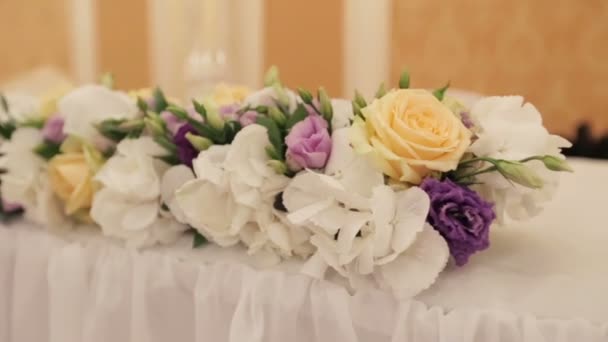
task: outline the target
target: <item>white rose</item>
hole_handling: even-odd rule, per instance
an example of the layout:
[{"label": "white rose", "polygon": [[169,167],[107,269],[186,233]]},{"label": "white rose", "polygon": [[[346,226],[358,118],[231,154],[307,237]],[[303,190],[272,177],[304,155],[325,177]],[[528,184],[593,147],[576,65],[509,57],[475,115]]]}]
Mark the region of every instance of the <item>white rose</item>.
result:
[{"label": "white rose", "polygon": [[[488,157],[498,159],[519,160],[534,156],[551,155],[562,158],[561,149],[572,145],[565,139],[556,135],[551,135],[543,125],[541,115],[531,103],[525,103],[521,96],[508,96],[506,97],[490,97],[484,98],[475,103],[470,114],[471,118],[475,124],[476,134],[478,138],[470,147],[469,151],[480,157]],[[535,173],[543,179],[544,185],[540,190],[527,188],[510,182],[498,173],[481,174],[478,178],[481,184],[475,188],[487,199],[495,203],[495,210],[499,221],[503,222],[506,217],[517,219],[523,219],[537,215],[542,210],[541,205],[552,198],[559,183],[559,174],[546,169],[540,160],[526,163]]]},{"label": "white rose", "polygon": [[[276,91],[273,87],[266,87],[247,96],[244,101],[244,105],[247,106],[248,105],[252,107],[263,106],[276,106],[279,99],[279,96]],[[292,91],[288,89],[284,88],[287,99],[289,111],[292,112],[296,109],[299,99],[297,95]]]},{"label": "white rose", "polygon": [[334,131],[332,154],[326,170],[332,176],[305,171],[296,176],[284,192],[284,203],[289,212],[288,219],[295,224],[306,226],[312,233],[311,242],[318,250],[303,268],[304,273],[322,278],[328,266],[349,279],[353,287],[360,287],[364,276],[371,275],[380,281],[380,285],[389,288],[401,297],[410,297],[430,286],[447,263],[450,251],[442,237],[425,223],[429,207],[429,198],[422,190],[416,187],[397,192],[385,185],[382,174],[378,172],[362,157],[354,154],[348,143],[347,128]]},{"label": "white rose", "polygon": [[1,155],[0,160],[0,167],[8,171],[1,176],[2,183],[0,191],[4,200],[22,205],[25,211],[26,218],[37,223],[44,224],[48,228],[54,230],[62,230],[72,227],[63,213],[63,207],[52,191],[44,166],[44,160],[33,152],[34,148],[42,143],[43,139],[40,131],[33,128],[19,128],[14,132],[10,141],[5,141],[0,148]]},{"label": "white rose", "polygon": [[64,131],[66,134],[73,135],[81,138],[88,142],[97,144],[104,139],[97,131],[94,125],[108,119],[129,119],[133,118],[137,115],[138,111],[135,101],[124,92],[114,91],[100,85],[86,85],[75,89],[70,92],[61,99],[58,104],[58,109],[61,116],[65,118]]},{"label": "white rose", "polygon": [[5,111],[5,107],[0,105],[0,121],[3,122],[13,119],[17,122],[21,122],[38,118],[40,110],[40,101],[35,97],[30,95],[17,93],[8,93],[4,95],[9,111]]},{"label": "white rose", "polygon": [[110,236],[126,240],[128,245],[132,247],[140,247],[152,245],[158,243],[169,243],[175,241],[187,227],[169,217],[163,217],[160,198],[161,190],[161,176],[167,168],[166,164],[154,157],[165,153],[150,137],[144,137],[137,139],[125,139],[118,145],[116,154],[110,158],[98,173],[95,178],[102,183],[104,187],[94,195],[91,211],[91,218],[100,225],[104,234]]}]

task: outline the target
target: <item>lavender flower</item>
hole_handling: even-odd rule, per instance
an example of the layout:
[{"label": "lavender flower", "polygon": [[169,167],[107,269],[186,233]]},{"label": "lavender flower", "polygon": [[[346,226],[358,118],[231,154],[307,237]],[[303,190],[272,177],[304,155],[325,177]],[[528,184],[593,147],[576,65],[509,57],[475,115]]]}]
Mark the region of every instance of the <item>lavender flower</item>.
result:
[{"label": "lavender flower", "polygon": [[55,115],[47,120],[42,130],[42,133],[45,140],[58,144],[62,142],[66,137],[63,131],[64,123],[64,119],[57,115]]},{"label": "lavender flower", "polygon": [[186,137],[186,133],[191,133],[196,134],[195,129],[189,124],[187,123],[182,125],[174,136],[173,141],[177,147],[178,151],[178,157],[181,162],[187,166],[192,167],[192,161],[198,156],[199,152],[191,143]]},{"label": "lavender flower", "polygon": [[304,168],[308,168],[319,169],[324,167],[331,153],[332,142],[328,130],[328,124],[323,118],[317,115],[309,115],[308,117],[294,125],[285,139],[287,147],[286,159],[289,169],[293,171],[298,171]]},{"label": "lavender flower", "polygon": [[476,252],[489,248],[489,228],[496,216],[493,210],[493,205],[482,199],[479,194],[469,188],[463,187],[449,180],[442,181],[432,178],[426,178],[420,186],[430,197],[431,204],[427,220],[446,240],[450,249],[450,252],[458,266],[466,264],[470,256]]},{"label": "lavender flower", "polygon": [[223,119],[227,121],[230,120],[237,120],[238,118],[238,113],[237,113],[241,106],[237,103],[233,103],[235,104],[225,105],[220,107],[219,110],[220,115]]},{"label": "lavender flower", "polygon": [[161,120],[162,119],[165,123],[167,127],[167,128],[172,135],[174,135],[178,132],[179,128],[183,126],[184,122],[175,116],[175,115],[168,111],[164,111],[160,113]]},{"label": "lavender flower", "polygon": [[239,119],[240,124],[244,127],[255,123],[257,118],[258,113],[256,111],[250,110],[242,114]]}]

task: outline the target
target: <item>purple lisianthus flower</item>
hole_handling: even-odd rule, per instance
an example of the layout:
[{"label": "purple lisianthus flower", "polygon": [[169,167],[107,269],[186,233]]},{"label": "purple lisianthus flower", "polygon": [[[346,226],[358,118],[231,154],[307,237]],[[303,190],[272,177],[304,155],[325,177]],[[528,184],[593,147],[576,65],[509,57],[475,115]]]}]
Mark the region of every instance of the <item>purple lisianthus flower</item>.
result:
[{"label": "purple lisianthus flower", "polygon": [[323,118],[317,115],[309,115],[308,117],[294,125],[285,140],[287,146],[286,159],[289,169],[293,171],[298,171],[304,168],[320,169],[324,167],[331,153],[332,143],[328,130],[328,124]]},{"label": "purple lisianthus flower", "polygon": [[167,127],[167,128],[172,135],[174,135],[178,132],[179,128],[185,124],[183,121],[178,118],[172,113],[168,111],[164,111],[160,113],[161,120],[162,119],[165,123]]},{"label": "purple lisianthus flower", "polygon": [[242,114],[239,119],[240,124],[244,127],[252,124],[256,123],[256,121],[258,114],[256,111],[250,110]]},{"label": "purple lisianthus flower", "polygon": [[64,119],[57,115],[55,115],[47,120],[42,130],[42,132],[44,139],[50,142],[56,143],[58,144],[62,142],[66,137],[63,131],[64,123]]},{"label": "purple lisianthus flower", "polygon": [[489,227],[496,217],[493,209],[493,205],[481,198],[477,192],[448,180],[441,181],[433,178],[426,178],[420,186],[428,195],[430,199],[430,208],[427,220],[446,240],[451,254],[454,258],[456,265],[461,266],[467,263],[470,256],[476,252],[489,248]]},{"label": "purple lisianthus flower", "polygon": [[2,208],[4,213],[12,213],[18,211],[22,209],[22,207],[20,204],[12,202],[7,201],[4,199],[2,199]]},{"label": "purple lisianthus flower", "polygon": [[186,137],[186,133],[196,133],[195,129],[191,125],[187,123],[179,128],[173,139],[174,144],[177,146],[179,160],[184,164],[192,168],[192,161],[198,156],[199,152],[190,142]]}]

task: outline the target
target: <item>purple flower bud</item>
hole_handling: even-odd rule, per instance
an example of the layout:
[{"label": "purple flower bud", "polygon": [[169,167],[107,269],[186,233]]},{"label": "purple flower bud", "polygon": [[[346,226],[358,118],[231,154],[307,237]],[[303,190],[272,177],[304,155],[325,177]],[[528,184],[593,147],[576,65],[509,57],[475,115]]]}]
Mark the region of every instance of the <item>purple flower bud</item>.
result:
[{"label": "purple flower bud", "polygon": [[475,125],[469,113],[467,112],[462,112],[460,113],[461,119],[461,121],[465,127],[470,129],[474,127]]},{"label": "purple flower bud", "polygon": [[489,229],[496,216],[493,210],[493,205],[480,197],[478,193],[468,188],[456,184],[449,180],[442,181],[432,178],[426,178],[420,186],[429,196],[431,204],[427,220],[444,238],[449,246],[450,252],[458,266],[466,264],[470,256],[476,252],[489,248]]},{"label": "purple flower bud", "polygon": [[191,143],[187,138],[186,135],[188,133],[198,134],[195,130],[190,124],[187,123],[182,125],[174,136],[173,141],[177,147],[178,151],[178,157],[181,162],[187,166],[192,167],[192,161],[198,156],[199,152]]},{"label": "purple flower bud", "polygon": [[240,108],[240,104],[234,103],[236,104],[225,105],[219,108],[219,113],[222,118],[226,121],[231,120],[238,120],[238,115],[237,113]]},{"label": "purple flower bud", "polygon": [[42,130],[43,138],[48,141],[59,144],[67,137],[63,132],[64,120],[61,116],[55,115],[47,120]]},{"label": "purple flower bud", "polygon": [[19,210],[23,208],[22,207],[20,204],[6,201],[7,200],[2,199],[2,208],[4,213],[11,213]]},{"label": "purple flower bud", "polygon": [[164,111],[160,113],[161,120],[162,119],[165,123],[167,127],[167,128],[172,135],[176,134],[180,127],[184,125],[184,122],[182,121],[169,111]]},{"label": "purple flower bud", "polygon": [[289,169],[293,171],[298,171],[304,168],[320,169],[324,167],[331,153],[332,142],[328,130],[328,124],[323,118],[317,115],[311,115],[293,126],[290,132],[285,139],[287,147],[286,159]]},{"label": "purple flower bud", "polygon": [[244,127],[255,123],[257,118],[258,113],[256,111],[250,110],[251,111],[247,111],[240,116],[239,120],[240,124]]}]

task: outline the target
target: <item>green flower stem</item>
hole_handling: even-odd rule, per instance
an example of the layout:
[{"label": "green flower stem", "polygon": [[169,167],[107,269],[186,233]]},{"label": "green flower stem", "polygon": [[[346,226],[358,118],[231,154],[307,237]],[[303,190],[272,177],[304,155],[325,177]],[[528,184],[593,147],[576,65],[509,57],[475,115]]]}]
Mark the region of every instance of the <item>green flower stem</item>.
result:
[{"label": "green flower stem", "polygon": [[457,180],[463,179],[476,176],[482,174],[496,171],[499,169],[495,166],[491,166],[491,167],[470,173],[457,177],[456,181]]}]

